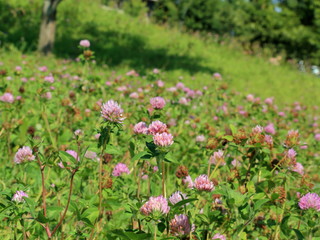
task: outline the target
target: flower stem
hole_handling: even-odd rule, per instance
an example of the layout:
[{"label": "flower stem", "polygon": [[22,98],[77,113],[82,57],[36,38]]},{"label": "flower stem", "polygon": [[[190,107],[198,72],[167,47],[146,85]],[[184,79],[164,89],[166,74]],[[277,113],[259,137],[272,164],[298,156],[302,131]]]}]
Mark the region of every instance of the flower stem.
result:
[{"label": "flower stem", "polygon": [[73,170],[71,176],[70,182],[69,193],[68,197],[67,204],[64,211],[62,216],[60,220],[53,230],[51,234],[51,236],[56,232],[61,225],[65,217],[68,210],[69,205],[70,203],[73,187],[73,183],[75,174],[78,170],[78,168],[77,168]]},{"label": "flower stem", "polygon": [[162,194],[164,197],[165,199],[166,197],[166,189],[165,178],[166,180],[165,173],[166,173],[165,170],[165,164],[164,159],[160,160],[162,161]]},{"label": "flower stem", "polygon": [[156,240],[157,238],[157,225],[155,221],[154,228],[154,238],[152,239]]},{"label": "flower stem", "polygon": [[45,123],[46,129],[48,131],[51,142],[54,148],[56,149],[57,147],[56,141],[52,134],[48,120],[47,115],[45,111],[46,111],[46,110],[45,106],[42,111],[42,117]]},{"label": "flower stem", "polygon": [[[46,219],[47,215],[46,200],[46,194],[47,192],[45,186],[45,179],[44,172],[45,166],[43,165],[42,164],[40,160],[39,154],[37,154],[37,161],[39,165],[41,174],[42,193],[42,204],[43,214]],[[46,223],[45,227],[44,227],[46,231],[48,238],[51,238],[52,234],[50,230],[49,225],[50,224]]]},{"label": "flower stem", "polygon": [[210,180],[214,175],[214,174],[220,165],[221,161],[222,163],[222,158],[221,160],[220,158],[217,164],[209,177],[209,174],[208,176]]}]

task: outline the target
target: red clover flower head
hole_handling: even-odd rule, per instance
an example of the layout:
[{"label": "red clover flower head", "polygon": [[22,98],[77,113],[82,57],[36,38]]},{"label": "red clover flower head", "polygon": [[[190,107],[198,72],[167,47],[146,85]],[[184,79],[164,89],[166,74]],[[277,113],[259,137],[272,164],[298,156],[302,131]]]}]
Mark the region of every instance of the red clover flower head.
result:
[{"label": "red clover flower head", "polygon": [[199,190],[202,191],[206,191],[210,192],[214,189],[214,185],[212,181],[210,181],[207,175],[203,174],[204,175],[201,175],[195,179],[194,183],[194,187]]},{"label": "red clover flower head", "polygon": [[259,125],[255,126],[257,127],[252,128],[252,132],[254,135],[261,134],[264,130],[264,128]]},{"label": "red clover flower head", "polygon": [[307,193],[307,194],[300,198],[299,202],[298,204],[300,208],[304,210],[312,208],[318,211],[320,211],[320,198],[318,194],[314,193]]},{"label": "red clover flower head", "polygon": [[112,175],[118,177],[116,176],[121,176],[123,174],[129,174],[130,172],[127,166],[125,165],[127,164],[122,163],[118,163],[114,168],[112,174]]},{"label": "red clover flower head", "polygon": [[150,124],[148,129],[149,133],[149,134],[154,135],[158,133],[162,133],[167,132],[167,125],[158,120],[154,121]]},{"label": "red clover flower head", "polygon": [[24,197],[28,197],[28,193],[27,195],[24,191],[17,191],[14,195],[12,199],[12,201],[20,202],[24,202],[23,196]]},{"label": "red clover flower head", "polygon": [[222,240],[226,240],[226,237],[223,235],[218,233],[214,235],[212,239],[212,240],[217,239]]},{"label": "red clover flower head", "polygon": [[302,164],[298,162],[294,165],[289,167],[290,170],[298,173],[301,175],[304,175],[304,168]]},{"label": "red clover flower head", "polygon": [[165,132],[163,133],[157,133],[153,136],[153,140],[156,145],[162,147],[166,147],[172,145],[174,141],[173,140],[173,136],[169,133],[165,133]]},{"label": "red clover flower head", "polygon": [[295,150],[291,148],[291,149],[288,150],[286,156],[291,160],[295,160],[297,154]]},{"label": "red clover flower head", "polygon": [[102,105],[101,110],[101,115],[104,119],[108,121],[117,123],[121,123],[124,121],[125,117],[123,117],[123,110],[119,104],[116,101],[110,100],[108,101]]},{"label": "red clover flower head", "polygon": [[90,46],[90,41],[85,39],[86,40],[81,40],[79,44],[81,47],[89,48]]},{"label": "red clover flower head", "polygon": [[270,123],[268,125],[264,127],[265,132],[273,135],[276,133],[274,126],[274,124]]},{"label": "red clover flower head", "polygon": [[214,154],[210,157],[210,161],[212,164],[219,165],[217,164],[222,165],[226,165],[226,162],[224,160],[224,155],[223,157],[224,152],[221,150],[216,151],[218,152],[214,152]]},{"label": "red clover flower head", "polygon": [[137,134],[148,134],[148,127],[146,123],[144,122],[141,122],[137,123],[134,127],[134,132]]},{"label": "red clover flower head", "polygon": [[150,197],[148,201],[140,208],[140,210],[142,214],[147,216],[155,214],[162,214],[160,215],[166,214],[169,212],[170,208],[166,199],[161,194],[160,196],[154,197]]},{"label": "red clover flower head", "polygon": [[13,103],[14,101],[14,96],[10,93],[5,93],[1,96],[0,97],[0,101],[9,103]]},{"label": "red clover flower head", "polygon": [[182,182],[185,186],[186,184],[188,188],[193,188],[194,186],[193,180],[192,179],[190,175],[186,176],[186,177],[182,179]]},{"label": "red clover flower head", "polygon": [[34,156],[32,151],[30,147],[26,146],[25,146],[21,148],[20,148],[15,155],[14,160],[15,163],[18,164],[22,163],[26,161],[31,161],[35,159],[35,156]]},{"label": "red clover flower head", "polygon": [[174,192],[169,198],[169,202],[170,200],[171,204],[175,205],[177,203],[185,199],[187,199],[187,195],[179,191]]},{"label": "red clover flower head", "polygon": [[165,100],[161,97],[153,97],[155,98],[151,98],[150,101],[151,104],[154,109],[160,109],[164,108],[165,104],[166,104]]},{"label": "red clover flower head", "polygon": [[206,139],[204,135],[198,135],[196,138],[196,142],[204,142]]},{"label": "red clover flower head", "polygon": [[181,215],[175,215],[173,219],[170,222],[170,233],[176,236],[183,236],[190,235],[188,234],[192,231],[192,227],[190,224],[189,220],[187,216],[183,214],[179,214]]}]

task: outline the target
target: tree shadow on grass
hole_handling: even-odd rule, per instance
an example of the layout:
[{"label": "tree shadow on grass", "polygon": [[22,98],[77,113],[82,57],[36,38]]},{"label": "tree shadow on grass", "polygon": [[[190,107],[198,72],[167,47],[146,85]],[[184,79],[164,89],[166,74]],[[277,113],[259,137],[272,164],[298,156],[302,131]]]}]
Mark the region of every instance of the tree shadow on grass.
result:
[{"label": "tree shadow on grass", "polygon": [[[193,57],[181,54],[180,55],[169,53],[167,49],[164,48],[150,49],[147,45],[146,41],[140,36],[127,33],[123,33],[115,31],[99,31],[94,23],[91,23],[84,26],[83,31],[85,35],[91,42],[91,48],[95,53],[97,64],[106,64],[110,67],[115,67],[121,65],[127,66],[140,72],[144,72],[148,69],[155,68],[159,68],[167,71],[180,69],[193,74],[200,72],[211,74],[217,70],[206,67],[200,64],[204,59],[197,57]],[[74,58],[79,55],[80,51],[77,47],[80,39],[75,39],[69,36],[73,35],[66,32],[57,38],[55,45],[55,55],[58,57],[68,58],[72,57]]]}]

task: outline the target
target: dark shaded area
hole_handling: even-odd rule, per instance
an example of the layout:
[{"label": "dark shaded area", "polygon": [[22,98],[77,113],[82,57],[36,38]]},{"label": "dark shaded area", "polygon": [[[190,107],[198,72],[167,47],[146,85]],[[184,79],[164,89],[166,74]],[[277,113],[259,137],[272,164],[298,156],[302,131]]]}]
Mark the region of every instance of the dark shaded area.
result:
[{"label": "dark shaded area", "polygon": [[[97,64],[106,64],[111,67],[115,67],[124,63],[135,70],[143,71],[152,68],[158,68],[166,70],[182,69],[192,74],[199,72],[213,73],[215,70],[201,65],[203,59],[199,57],[192,57],[181,54],[182,55],[176,55],[168,53],[168,50],[164,48],[152,49],[148,48],[145,40],[141,36],[128,33],[122,33],[115,31],[99,31],[95,23],[90,23],[83,26],[83,31],[91,42],[91,48],[95,53]],[[55,55],[62,58],[77,57],[80,53],[77,47],[80,39],[74,39],[67,33],[65,33],[57,39],[55,45]],[[190,44],[189,51],[192,51],[192,44]]]},{"label": "dark shaded area", "polygon": [[[202,66],[201,62],[205,60],[200,57],[189,57],[187,53],[191,51],[193,44],[189,42],[189,49],[182,49],[186,52],[179,54],[170,54],[166,48],[151,49],[147,47],[147,42],[142,36],[108,30],[102,30],[98,29],[98,22],[85,23],[77,22],[78,15],[65,16],[58,13],[58,18],[57,33],[53,51],[56,56],[60,58],[77,58],[81,52],[78,48],[80,37],[89,39],[91,43],[91,50],[95,51],[95,56],[98,65],[107,64],[110,68],[123,64],[142,73],[151,68],[159,68],[163,70],[170,70],[181,69],[187,71],[192,74],[199,72],[213,73],[217,70]],[[7,46],[11,43],[25,53],[35,51],[36,52],[41,21],[41,12],[42,6],[28,6],[31,8],[20,8],[14,7],[2,0],[0,0],[0,21],[5,24],[0,25],[0,36],[1,46]],[[72,14],[80,14],[75,12]]]},{"label": "dark shaded area", "polygon": [[40,6],[30,4],[29,8],[19,7],[10,5],[6,0],[0,0],[0,47],[7,46],[8,44],[12,44],[24,52],[36,50],[38,40],[41,18],[41,13]]}]

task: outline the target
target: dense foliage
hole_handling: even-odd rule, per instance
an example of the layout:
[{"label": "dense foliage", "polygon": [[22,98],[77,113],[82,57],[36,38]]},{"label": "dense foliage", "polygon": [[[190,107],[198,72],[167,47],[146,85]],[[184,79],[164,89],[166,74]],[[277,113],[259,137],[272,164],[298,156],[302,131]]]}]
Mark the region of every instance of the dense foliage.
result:
[{"label": "dense foliage", "polygon": [[156,68],[141,76],[135,69],[128,72],[104,72],[96,64],[89,40],[80,41],[82,54],[75,60],[44,61],[30,56],[22,56],[2,63],[0,98],[1,120],[0,143],[1,154],[0,217],[0,232],[2,239],[132,239],[305,239],[319,237],[320,190],[318,173],[320,136],[319,127],[319,108],[308,110],[302,103],[296,102],[285,107],[278,107],[274,98],[261,99],[251,94],[247,95],[229,90],[221,74],[215,72],[209,85],[191,89],[181,75],[179,79],[168,79],[166,73]]},{"label": "dense foliage", "polygon": [[319,64],[320,48],[319,28],[320,12],[320,5],[318,0],[297,1],[295,0],[281,0],[277,1],[265,0],[230,0],[226,1],[218,0],[189,0],[183,1],[166,0],[162,1],[158,1],[157,7],[154,13],[154,17],[160,22],[168,22],[182,25],[187,29],[194,31],[203,31],[221,35],[223,38],[228,37],[232,37],[240,41],[246,49],[252,52],[255,50],[251,47],[256,43],[271,50],[271,54],[275,55],[280,54],[284,55],[288,58],[292,58],[310,60],[315,64]]}]

